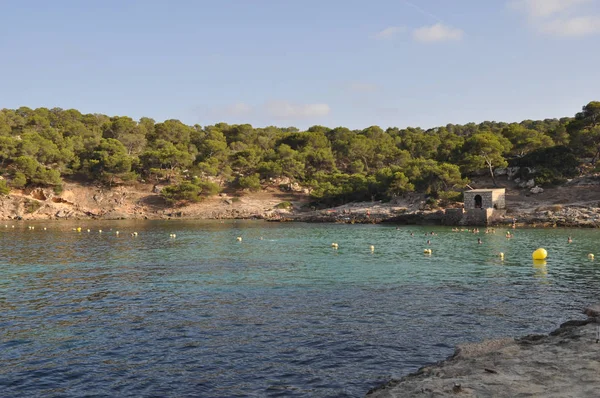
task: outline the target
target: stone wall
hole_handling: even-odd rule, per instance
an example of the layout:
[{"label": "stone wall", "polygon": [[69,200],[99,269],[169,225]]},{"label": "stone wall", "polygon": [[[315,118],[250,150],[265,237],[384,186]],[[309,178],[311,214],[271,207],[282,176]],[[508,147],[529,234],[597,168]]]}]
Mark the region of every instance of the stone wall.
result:
[{"label": "stone wall", "polygon": [[487,225],[488,213],[493,213],[493,209],[468,209],[464,214],[460,222],[460,225],[471,226],[483,226]]},{"label": "stone wall", "polygon": [[464,205],[465,209],[475,209],[475,198],[478,194],[482,199],[482,208],[493,208],[493,193],[490,189],[490,191],[478,192],[480,191],[464,191]]},{"label": "stone wall", "polygon": [[457,225],[468,226],[484,226],[492,224],[496,220],[502,217],[507,212],[504,210],[497,210],[492,208],[482,209],[469,209],[465,210],[461,208],[459,209],[446,209],[444,219],[443,221],[444,225],[459,226]]},{"label": "stone wall", "polygon": [[463,217],[464,213],[464,209],[462,208],[455,208],[451,209],[447,209],[445,210],[444,225],[449,225],[453,226],[460,225],[460,223]]},{"label": "stone wall", "polygon": [[499,191],[493,191],[493,198],[492,200],[497,209],[505,209],[505,192],[501,191],[497,190]]}]

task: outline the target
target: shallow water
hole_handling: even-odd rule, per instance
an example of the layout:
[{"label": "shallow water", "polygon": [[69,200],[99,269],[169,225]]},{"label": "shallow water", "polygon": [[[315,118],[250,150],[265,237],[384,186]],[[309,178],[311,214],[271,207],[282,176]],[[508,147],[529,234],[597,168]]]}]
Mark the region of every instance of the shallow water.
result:
[{"label": "shallow water", "polygon": [[[54,396],[173,396],[182,397],[311,396],[320,397],[363,396],[370,388],[452,354],[454,344],[501,336],[548,332],[567,319],[578,318],[582,307],[597,300],[600,289],[600,262],[586,259],[589,252],[600,254],[600,230],[518,230],[510,241],[499,228],[495,234],[452,233],[449,228],[363,225],[284,224],[257,222],[200,222],[182,221],[73,222],[0,225],[0,395],[13,397]],[[530,252],[541,246],[549,251],[547,265],[533,265]],[[433,249],[432,257],[422,254],[425,247]],[[437,236],[424,236],[425,232],[434,230]],[[331,249],[331,242],[339,243],[339,250]],[[506,253],[503,263],[498,257],[499,251]],[[567,244],[567,235],[573,236],[573,244]],[[71,231],[81,224],[84,232]]]}]

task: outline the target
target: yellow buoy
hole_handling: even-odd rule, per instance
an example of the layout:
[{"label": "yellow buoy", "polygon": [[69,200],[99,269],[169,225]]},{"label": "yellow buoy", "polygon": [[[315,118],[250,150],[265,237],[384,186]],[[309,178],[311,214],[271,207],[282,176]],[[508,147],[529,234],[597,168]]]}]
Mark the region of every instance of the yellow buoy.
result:
[{"label": "yellow buoy", "polygon": [[532,253],[532,258],[535,260],[542,260],[546,259],[548,254],[546,250],[542,248],[539,248]]},{"label": "yellow buoy", "polygon": [[594,256],[595,258],[594,254],[590,253],[589,255],[588,253],[588,257],[590,260],[594,260]]},{"label": "yellow buoy", "polygon": [[333,243],[331,244],[332,248],[337,249],[338,249],[338,244],[337,243]]},{"label": "yellow buoy", "polygon": [[499,254],[500,259],[504,260],[502,259],[504,259],[504,254],[505,253],[501,252]]},{"label": "yellow buoy", "polygon": [[430,249],[424,249],[424,254],[432,254],[432,250]]},{"label": "yellow buoy", "polygon": [[77,227],[76,231],[79,232],[81,232],[81,227]]}]

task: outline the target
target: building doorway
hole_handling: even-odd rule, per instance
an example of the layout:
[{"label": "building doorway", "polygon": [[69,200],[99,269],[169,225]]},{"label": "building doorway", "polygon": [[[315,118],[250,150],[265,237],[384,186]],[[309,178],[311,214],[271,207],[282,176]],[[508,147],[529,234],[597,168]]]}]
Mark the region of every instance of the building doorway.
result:
[{"label": "building doorway", "polygon": [[482,208],[482,197],[481,195],[477,195],[474,197],[475,207],[476,208]]}]

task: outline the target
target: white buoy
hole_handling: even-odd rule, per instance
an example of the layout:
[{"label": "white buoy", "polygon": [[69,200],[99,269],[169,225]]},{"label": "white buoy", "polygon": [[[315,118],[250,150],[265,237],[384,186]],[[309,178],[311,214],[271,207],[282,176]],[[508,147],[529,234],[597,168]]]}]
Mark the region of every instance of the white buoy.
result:
[{"label": "white buoy", "polygon": [[90,233],[92,231],[89,229],[87,229],[87,232]]},{"label": "white buoy", "polygon": [[339,248],[337,247],[339,247],[337,243],[333,243],[331,244],[332,248],[337,249]]},{"label": "white buoy", "polygon": [[375,246],[373,245],[372,246],[371,244],[370,249],[372,253],[375,249]]},{"label": "white buoy", "polygon": [[43,230],[47,230],[46,226],[45,228],[44,226]]},{"label": "white buoy", "polygon": [[115,234],[118,235],[119,235],[119,231],[116,231]]},{"label": "white buoy", "polygon": [[242,241],[242,237],[237,237],[237,241],[240,242]]},{"label": "white buoy", "polygon": [[102,233],[103,231],[101,229],[97,232]]},{"label": "white buoy", "polygon": [[595,258],[594,254],[590,253],[589,255],[588,253],[588,257],[590,260],[594,260],[594,256]]}]

